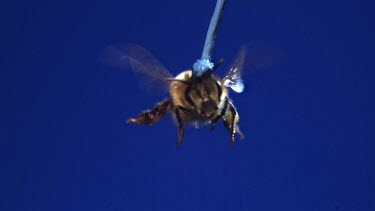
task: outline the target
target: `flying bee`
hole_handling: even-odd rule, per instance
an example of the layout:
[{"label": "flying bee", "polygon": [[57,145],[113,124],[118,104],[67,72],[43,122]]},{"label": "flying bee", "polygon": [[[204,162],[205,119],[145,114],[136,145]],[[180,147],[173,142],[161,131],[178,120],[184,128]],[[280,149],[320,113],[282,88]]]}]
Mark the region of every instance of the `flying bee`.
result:
[{"label": "flying bee", "polygon": [[129,118],[126,122],[144,125],[153,125],[162,119],[166,114],[170,112],[178,127],[178,139],[176,143],[177,147],[184,140],[184,125],[189,124],[198,127],[209,124],[212,132],[215,124],[220,120],[223,120],[224,126],[229,130],[231,145],[235,145],[235,133],[242,139],[243,135],[238,125],[239,117],[238,113],[228,95],[228,87],[238,93],[242,92],[244,88],[243,82],[241,78],[241,73],[245,58],[246,48],[241,48],[234,62],[230,67],[225,77],[222,79],[215,75],[214,71],[223,63],[223,59],[219,60],[216,64],[211,63],[208,59],[202,59],[197,61],[193,66],[193,68],[182,72],[175,77],[148,51],[142,47],[134,44],[130,44],[120,47],[111,46],[105,52],[103,57],[105,62],[110,65],[129,69],[165,83],[168,87],[171,98],[166,99],[158,103],[151,109],[144,111],[135,118]]}]

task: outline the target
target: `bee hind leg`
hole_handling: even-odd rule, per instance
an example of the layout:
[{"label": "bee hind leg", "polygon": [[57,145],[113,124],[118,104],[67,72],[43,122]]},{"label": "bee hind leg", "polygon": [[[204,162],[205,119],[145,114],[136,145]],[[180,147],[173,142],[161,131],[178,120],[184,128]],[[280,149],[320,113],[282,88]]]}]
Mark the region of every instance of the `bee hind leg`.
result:
[{"label": "bee hind leg", "polygon": [[175,108],[175,115],[178,127],[178,131],[179,137],[177,142],[176,143],[176,147],[179,147],[180,143],[183,141],[184,137],[184,128],[182,119],[180,114],[180,110],[177,106],[177,108]]},{"label": "bee hind leg", "polygon": [[244,136],[237,123],[235,128],[236,130],[236,132],[241,140],[242,138],[243,140]]},{"label": "bee hind leg", "polygon": [[171,101],[170,99],[167,99],[163,101],[158,103],[151,109],[143,112],[136,118],[130,118],[126,121],[129,123],[133,123],[145,125],[153,125],[162,119],[167,113],[170,109]]},{"label": "bee hind leg", "polygon": [[239,119],[238,114],[235,108],[232,103],[229,103],[226,113],[225,112],[224,123],[225,127],[227,128],[230,134],[231,143],[231,147],[235,145],[234,135],[237,133],[241,139],[244,137],[242,132],[240,131],[238,126],[237,124]]}]

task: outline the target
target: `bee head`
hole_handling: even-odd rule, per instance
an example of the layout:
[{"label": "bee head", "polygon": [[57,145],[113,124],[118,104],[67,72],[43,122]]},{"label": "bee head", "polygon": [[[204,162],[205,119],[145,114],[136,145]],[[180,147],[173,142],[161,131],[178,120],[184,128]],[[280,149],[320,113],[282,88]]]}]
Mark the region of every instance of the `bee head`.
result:
[{"label": "bee head", "polygon": [[193,65],[192,71],[193,75],[193,77],[200,78],[204,78],[210,76],[212,73],[214,68],[214,64],[209,61],[211,60],[207,59],[198,59]]}]

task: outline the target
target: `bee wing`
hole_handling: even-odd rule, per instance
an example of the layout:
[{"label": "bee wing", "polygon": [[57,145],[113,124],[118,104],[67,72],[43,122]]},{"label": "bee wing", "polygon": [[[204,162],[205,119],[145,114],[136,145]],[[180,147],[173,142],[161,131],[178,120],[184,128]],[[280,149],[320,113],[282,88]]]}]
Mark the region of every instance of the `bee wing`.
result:
[{"label": "bee wing", "polygon": [[111,46],[107,47],[101,57],[101,60],[105,63],[111,66],[124,69],[129,69],[136,73],[140,73],[144,76],[147,76],[148,80],[146,80],[149,84],[142,84],[142,86],[150,86],[147,88],[151,91],[154,87],[160,90],[161,86],[166,89],[168,86],[168,84],[163,82],[166,82],[168,78],[173,78],[173,76],[149,51],[142,47],[138,45],[134,44],[124,44],[126,45]]},{"label": "bee wing", "polygon": [[227,74],[226,75],[223,80],[226,87],[230,87],[234,92],[240,93],[244,91],[244,84],[242,78],[242,71],[246,57],[247,49],[246,47],[241,47],[241,48],[237,54],[234,61],[230,67]]}]

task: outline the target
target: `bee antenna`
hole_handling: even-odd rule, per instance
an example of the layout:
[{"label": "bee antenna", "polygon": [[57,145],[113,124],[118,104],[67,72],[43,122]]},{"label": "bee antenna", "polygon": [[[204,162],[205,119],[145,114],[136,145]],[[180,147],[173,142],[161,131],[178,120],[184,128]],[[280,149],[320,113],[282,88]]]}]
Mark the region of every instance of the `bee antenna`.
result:
[{"label": "bee antenna", "polygon": [[214,66],[212,72],[214,72],[224,61],[224,60],[222,57]]}]

